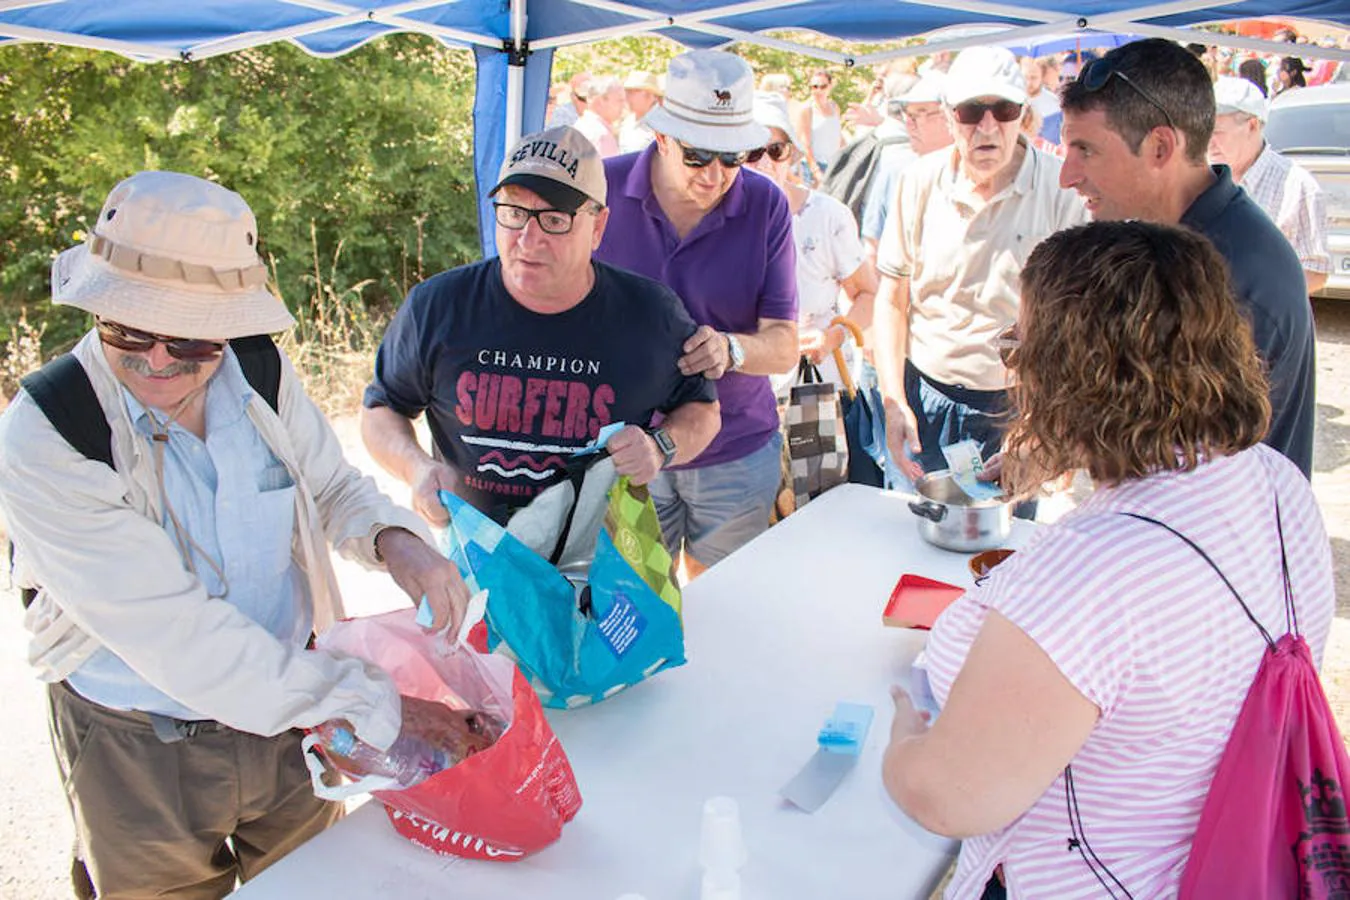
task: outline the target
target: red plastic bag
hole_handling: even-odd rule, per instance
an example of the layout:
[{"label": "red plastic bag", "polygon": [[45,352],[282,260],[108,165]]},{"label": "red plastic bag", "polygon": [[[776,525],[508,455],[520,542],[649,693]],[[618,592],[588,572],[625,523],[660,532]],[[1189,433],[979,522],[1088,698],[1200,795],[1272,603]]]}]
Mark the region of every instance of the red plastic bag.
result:
[{"label": "red plastic bag", "polygon": [[1220,761],[1202,812],[1180,887],[1180,898],[1308,898],[1318,900],[1346,897],[1350,887],[1350,824],[1343,789],[1350,772],[1350,758],[1332,715],[1305,639],[1288,633],[1266,651]]},{"label": "red plastic bag", "polygon": [[507,658],[452,644],[452,636],[426,633],[415,622],[413,608],[380,615],[340,621],[317,639],[317,647],[362,658],[389,672],[403,695],[442,702],[458,709],[468,707],[484,710],[508,722],[508,727],[495,744],[409,788],[377,791],[372,795],[383,804],[396,831],[408,839],[435,852],[471,858],[514,861],[552,844],[581,807],[581,797],[568,759],[545,717],[535,691]]}]

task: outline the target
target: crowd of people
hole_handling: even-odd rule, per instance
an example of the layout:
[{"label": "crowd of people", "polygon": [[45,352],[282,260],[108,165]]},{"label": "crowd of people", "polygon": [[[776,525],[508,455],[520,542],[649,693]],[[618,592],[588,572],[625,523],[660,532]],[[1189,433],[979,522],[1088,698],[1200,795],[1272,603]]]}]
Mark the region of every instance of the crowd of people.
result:
[{"label": "crowd of people", "polygon": [[[53,740],[76,822],[75,881],[80,897],[219,897],[334,820],[341,810],[313,798],[299,748],[301,730],[339,719],[370,745],[387,748],[409,716],[385,673],[307,646],[342,611],[327,546],[387,572],[414,603],[425,597],[436,627],[459,625],[468,601],[463,579],[434,549],[428,527],[447,520],[437,492],[450,490],[503,524],[564,473],[565,459],[605,435],[617,471],[649,489],[667,545],[693,579],[768,528],[783,484],[783,397],[802,358],[821,364],[840,349],[851,378],[880,386],[889,459],[908,478],[947,467],[942,448],[969,438],[1028,516],[1043,485],[1084,470],[1097,488],[1087,503],[1037,537],[938,620],[927,650],[941,717],[930,723],[899,693],[882,778],[895,802],[932,831],[965,838],[950,897],[1094,896],[1101,874],[1058,840],[1071,796],[1098,862],[1137,897],[1174,893],[1209,781],[1264,648],[1201,559],[1169,535],[1129,520],[1146,513],[1198,543],[1271,628],[1279,624],[1281,558],[1303,631],[1320,660],[1334,605],[1328,540],[1311,493],[1315,360],[1309,289],[1328,269],[1316,184],[1263,143],[1257,88],[1171,41],[1149,38],[1092,58],[1020,60],[1003,47],[975,47],[889,68],[862,103],[841,111],[827,70],[811,72],[809,100],[794,105],[783,79],[722,50],[679,54],[663,74],[577,75],[554,98],[549,124],[508,151],[492,192],[497,256],[433,276],[410,291],[383,338],[361,412],[361,435],[375,460],[411,487],[415,513],[399,509],[343,459],[335,437],[278,349],[240,341],[288,327],[291,316],[268,291],[252,213],[241,196],[188,174],[140,172],[113,188],[86,242],[61,254],[53,268],[53,301],[90,312],[96,323],[72,353],[78,376],[42,371],[89,402],[57,408],[33,380],[0,418],[0,503],[14,540],[17,581],[31,590],[32,661],[50,690]],[[861,217],[816,185],[845,146],[848,128],[879,143]],[[861,354],[839,314],[870,335]],[[423,447],[412,424],[423,415],[432,441]],[[102,430],[105,458],[84,439]]]}]

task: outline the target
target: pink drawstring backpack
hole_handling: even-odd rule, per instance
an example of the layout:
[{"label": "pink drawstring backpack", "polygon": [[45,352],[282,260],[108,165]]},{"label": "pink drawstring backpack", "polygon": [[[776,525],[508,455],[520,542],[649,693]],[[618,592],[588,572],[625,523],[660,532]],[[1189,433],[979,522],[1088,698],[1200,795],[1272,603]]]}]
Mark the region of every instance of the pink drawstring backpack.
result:
[{"label": "pink drawstring backpack", "polygon": [[1350,759],[1330,709],[1306,641],[1299,633],[1277,503],[1276,516],[1281,545],[1287,633],[1276,641],[1259,622],[1224,575],[1195,543],[1160,521],[1133,516],[1168,529],[1197,551],[1217,572],[1268,645],[1222,755],[1202,810],[1178,894],[1181,900],[1306,898],[1310,900],[1345,900],[1350,897],[1350,825],[1343,788],[1350,773]]}]

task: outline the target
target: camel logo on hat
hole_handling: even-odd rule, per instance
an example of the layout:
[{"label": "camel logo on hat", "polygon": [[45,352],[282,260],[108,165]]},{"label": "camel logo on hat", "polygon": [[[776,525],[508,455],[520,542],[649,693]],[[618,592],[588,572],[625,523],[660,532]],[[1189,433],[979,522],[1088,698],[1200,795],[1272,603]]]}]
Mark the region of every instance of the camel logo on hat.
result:
[{"label": "camel logo on hat", "polygon": [[573,155],[553,141],[543,140],[536,140],[522,144],[510,158],[509,166],[513,167],[527,159],[540,158],[553,162],[575,181],[578,170],[578,159]]},{"label": "camel logo on hat", "polygon": [[716,99],[718,107],[730,107],[732,104],[732,93],[728,90],[714,90],[714,95]]}]

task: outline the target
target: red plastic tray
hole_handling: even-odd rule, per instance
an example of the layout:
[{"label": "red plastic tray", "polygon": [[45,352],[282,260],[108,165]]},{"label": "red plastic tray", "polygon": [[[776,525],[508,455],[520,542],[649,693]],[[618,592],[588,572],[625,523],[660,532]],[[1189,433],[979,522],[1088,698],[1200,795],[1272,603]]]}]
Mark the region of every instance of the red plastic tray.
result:
[{"label": "red plastic tray", "polygon": [[890,626],[928,630],[947,607],[966,591],[962,588],[918,575],[904,574],[900,578],[892,592],[883,614],[883,624]]}]

